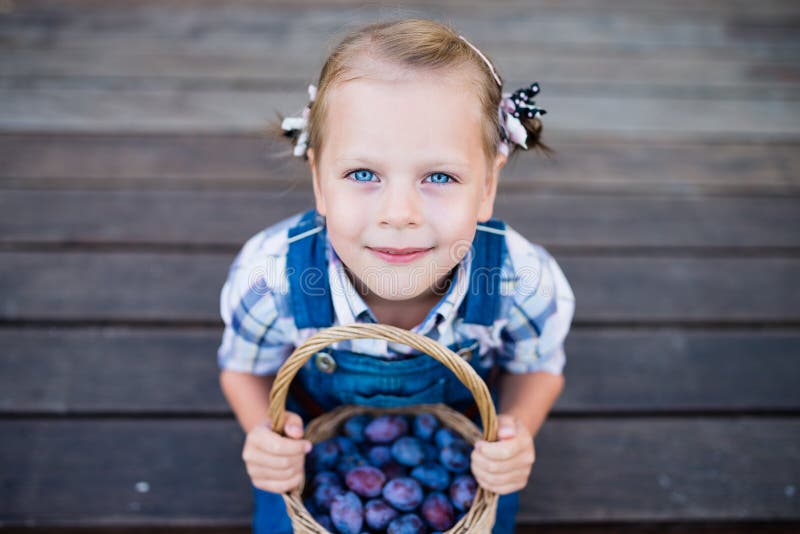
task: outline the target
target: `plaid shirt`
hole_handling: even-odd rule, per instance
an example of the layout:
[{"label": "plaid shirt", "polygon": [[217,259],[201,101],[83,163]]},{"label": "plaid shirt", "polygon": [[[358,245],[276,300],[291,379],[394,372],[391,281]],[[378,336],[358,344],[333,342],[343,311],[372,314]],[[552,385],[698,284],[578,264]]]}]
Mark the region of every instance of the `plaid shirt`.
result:
[{"label": "plaid shirt", "polygon": [[[508,250],[501,272],[501,291],[499,313],[492,326],[464,323],[455,314],[468,288],[470,264],[468,255],[457,265],[457,272],[449,291],[413,331],[436,340],[445,345],[467,338],[479,340],[479,355],[482,366],[497,363],[510,373],[544,371],[560,375],[566,362],[563,344],[574,314],[575,298],[569,283],[555,260],[542,246],[530,242],[506,223],[506,242]],[[316,328],[296,329],[291,311],[286,263],[288,248],[288,230],[300,220],[302,213],[289,217],[259,232],[247,240],[231,264],[220,297],[220,311],[225,327],[218,353],[219,368],[261,375],[274,374],[294,349],[320,329]],[[326,237],[329,282],[335,316],[334,325],[377,321],[346,275],[341,261]],[[351,339],[332,343],[331,348],[349,350],[384,358],[400,358],[414,350],[406,345],[375,339]]]}]

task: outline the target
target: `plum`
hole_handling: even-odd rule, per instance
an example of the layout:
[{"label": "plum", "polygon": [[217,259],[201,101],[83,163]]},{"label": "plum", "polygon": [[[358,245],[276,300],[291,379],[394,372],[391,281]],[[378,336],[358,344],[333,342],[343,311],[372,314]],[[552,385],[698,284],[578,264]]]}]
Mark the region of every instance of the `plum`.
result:
[{"label": "plum", "polygon": [[375,445],[366,449],[366,458],[370,464],[376,467],[382,467],[392,460],[391,448],[386,445]]},{"label": "plum", "polygon": [[344,478],[348,472],[357,467],[369,465],[368,461],[359,453],[348,453],[340,456],[339,462],[336,467],[336,471]]},{"label": "plum", "polygon": [[412,429],[413,427],[413,434],[423,440],[430,440],[440,425],[438,419],[433,415],[429,413],[420,413],[413,420]]},{"label": "plum", "polygon": [[389,443],[408,432],[408,422],[404,417],[394,414],[389,414],[376,417],[372,421],[368,423],[364,429],[364,434],[372,443]]},{"label": "plum", "polygon": [[461,511],[465,511],[469,509],[475,497],[479,485],[471,474],[464,474],[455,478],[449,489],[449,494],[451,501],[456,508]]},{"label": "plum", "polygon": [[419,506],[422,501],[424,496],[422,487],[416,479],[409,477],[401,477],[390,480],[384,486],[382,492],[383,498],[390,504],[401,511],[410,511]]},{"label": "plum", "polygon": [[311,487],[314,488],[323,483],[331,485],[342,485],[341,479],[337,473],[333,471],[329,470],[324,470],[318,472],[314,474],[311,482]]},{"label": "plum", "polygon": [[364,507],[364,513],[366,525],[370,528],[377,531],[384,531],[387,527],[389,523],[399,515],[398,511],[382,498],[368,500]]},{"label": "plum", "polygon": [[434,441],[437,447],[441,448],[447,445],[453,441],[457,439],[462,439],[460,435],[455,431],[447,427],[442,427],[435,432],[434,437]]},{"label": "plum", "polygon": [[337,443],[333,439],[329,439],[318,442],[314,445],[311,451],[307,456],[309,463],[313,466],[313,470],[318,471],[328,469],[336,465],[340,455],[340,449]]},{"label": "plum", "polygon": [[442,465],[451,472],[459,473],[467,471],[469,467],[472,447],[464,439],[457,439],[442,447],[440,452],[439,459]]},{"label": "plum", "polygon": [[332,438],[331,439],[338,445],[341,452],[346,453],[355,453],[359,451],[355,442],[346,436],[339,435]]},{"label": "plum", "polygon": [[402,477],[407,476],[407,468],[393,460],[392,460],[380,468],[389,480]]},{"label": "plum", "polygon": [[423,443],[419,438],[411,436],[403,436],[394,441],[391,447],[391,452],[394,459],[399,463],[406,466],[416,466],[422,463],[426,457],[426,450]]},{"label": "plum", "polygon": [[365,428],[373,418],[368,414],[358,414],[347,419],[342,426],[342,430],[345,436],[357,444],[365,441],[365,437],[364,432]]},{"label": "plum", "polygon": [[407,513],[395,519],[391,522],[386,530],[387,534],[423,534],[427,531],[425,525],[422,519],[418,515],[411,513]]},{"label": "plum", "polygon": [[363,506],[359,497],[350,490],[333,498],[330,508],[330,517],[334,527],[342,534],[360,534],[364,519],[363,512]]},{"label": "plum", "polygon": [[440,492],[432,492],[426,496],[422,504],[421,511],[423,517],[433,529],[442,530],[446,530],[452,527],[455,523],[455,512],[452,504],[446,495]]},{"label": "plum", "polygon": [[334,497],[345,492],[344,488],[337,484],[333,484],[321,483],[315,487],[312,493],[312,499],[317,509],[321,512],[328,512]]},{"label": "plum", "polygon": [[425,453],[425,462],[439,462],[439,449],[433,443],[427,442],[423,442],[423,446]]},{"label": "plum", "polygon": [[450,474],[444,467],[437,463],[431,462],[427,462],[412,469],[411,476],[419,481],[425,488],[439,491],[447,489],[450,484]]},{"label": "plum", "polygon": [[357,494],[364,497],[375,497],[381,494],[381,491],[386,481],[386,475],[379,469],[372,466],[360,466],[351,470],[346,474],[345,481],[348,488]]}]

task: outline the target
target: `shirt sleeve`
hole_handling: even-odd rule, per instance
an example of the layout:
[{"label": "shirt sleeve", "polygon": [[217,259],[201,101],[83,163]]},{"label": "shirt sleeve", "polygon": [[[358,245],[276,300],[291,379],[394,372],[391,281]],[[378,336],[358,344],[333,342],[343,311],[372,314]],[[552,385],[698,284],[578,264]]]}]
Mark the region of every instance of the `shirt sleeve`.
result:
[{"label": "shirt sleeve", "polygon": [[274,375],[285,360],[295,348],[285,332],[286,317],[283,308],[286,295],[279,293],[269,280],[275,271],[274,265],[270,266],[275,256],[259,263],[240,263],[241,253],[231,266],[220,295],[220,313],[225,326],[217,356],[219,368],[261,375]]},{"label": "shirt sleeve", "polygon": [[526,261],[515,269],[518,282],[508,312],[508,322],[501,331],[502,350],[501,366],[512,373],[525,373],[543,371],[562,375],[566,360],[564,341],[569,331],[575,310],[575,299],[572,289],[557,262],[543,247],[530,243],[529,253],[525,255]]}]

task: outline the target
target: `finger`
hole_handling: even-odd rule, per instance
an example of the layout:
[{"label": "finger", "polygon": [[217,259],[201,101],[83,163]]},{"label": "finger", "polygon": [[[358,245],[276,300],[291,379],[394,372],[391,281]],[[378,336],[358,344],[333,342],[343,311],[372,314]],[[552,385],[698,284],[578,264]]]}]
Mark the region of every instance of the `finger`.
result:
[{"label": "finger", "polygon": [[294,466],[287,468],[276,468],[254,464],[247,464],[246,467],[247,472],[251,479],[276,480],[286,480],[296,476],[301,472],[301,468]]},{"label": "finger", "polygon": [[512,416],[502,414],[498,416],[498,439],[509,439],[515,437],[517,430],[517,420]]},{"label": "finger", "polygon": [[284,437],[267,429],[262,429],[263,431],[254,433],[254,445],[266,453],[281,456],[289,456],[302,455],[311,450],[312,445],[310,441],[302,439],[296,439]]},{"label": "finger", "polygon": [[261,489],[275,493],[284,493],[292,490],[299,486],[301,479],[301,475],[295,475],[297,476],[284,480],[275,480],[253,479],[252,481],[253,485]]},{"label": "finger", "polygon": [[507,440],[493,442],[481,441],[477,443],[475,449],[482,455],[492,460],[507,460],[512,458],[522,449],[522,444],[520,439],[511,439]]},{"label": "finger", "polygon": [[504,495],[518,491],[524,488],[527,485],[525,484],[514,483],[516,484],[508,484],[499,486],[492,490],[499,495]]},{"label": "finger", "polygon": [[476,480],[480,479],[484,484],[485,486],[495,488],[500,486],[520,481],[520,472],[511,472],[493,473],[477,468],[476,471]]},{"label": "finger", "polygon": [[285,433],[290,437],[297,439],[302,438],[304,433],[304,427],[302,418],[298,414],[288,411],[286,413],[286,419],[284,427]]},{"label": "finger", "polygon": [[248,465],[252,465],[258,467],[263,467],[278,470],[296,469],[304,465],[305,456],[299,455],[277,455],[266,452],[256,447],[246,447],[242,454],[243,461]]},{"label": "finger", "polygon": [[515,488],[519,489],[527,483],[527,477],[522,478],[519,472],[498,474],[490,473],[486,473],[479,469],[473,471],[473,475],[478,483],[483,487],[491,491],[499,493],[501,491],[507,492]]},{"label": "finger", "polygon": [[497,461],[491,460],[477,453],[473,453],[471,460],[471,464],[482,471],[488,474],[499,474],[517,471],[523,466],[522,462],[515,459],[507,461]]}]

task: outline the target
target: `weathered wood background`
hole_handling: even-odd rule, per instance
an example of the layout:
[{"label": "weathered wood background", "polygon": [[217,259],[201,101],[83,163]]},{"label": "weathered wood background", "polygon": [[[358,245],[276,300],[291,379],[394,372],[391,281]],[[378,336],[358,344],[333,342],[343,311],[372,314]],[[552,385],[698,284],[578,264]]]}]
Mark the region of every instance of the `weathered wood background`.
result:
[{"label": "weathered wood background", "polygon": [[495,213],[555,255],[573,286],[579,304],[567,346],[566,388],[537,439],[537,459],[520,513],[520,532],[798,532],[800,525],[800,8],[795,1],[502,0],[369,4],[347,1],[144,1],[136,2],[0,0],[0,525],[12,530],[178,531],[247,532],[253,509],[249,484],[240,456],[244,437],[219,391],[216,352],[222,331],[217,302],[227,267],[247,236],[312,204],[307,168],[262,133],[277,111],[293,115],[305,105],[307,83],[315,82],[327,48],[355,25],[396,16],[429,16],[453,24],[490,56],[513,89],[538,79],[543,89],[536,103],[548,110],[544,140],[558,152],[556,158],[522,157],[504,173]]}]

